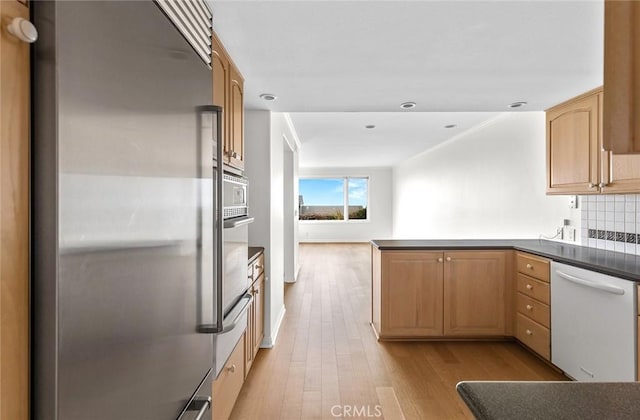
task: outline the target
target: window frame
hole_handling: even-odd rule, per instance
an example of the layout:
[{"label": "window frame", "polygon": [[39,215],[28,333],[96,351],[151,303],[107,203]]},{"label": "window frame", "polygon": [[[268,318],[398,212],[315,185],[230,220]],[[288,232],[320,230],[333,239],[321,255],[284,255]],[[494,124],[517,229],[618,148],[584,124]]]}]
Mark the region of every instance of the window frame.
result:
[{"label": "window frame", "polygon": [[[336,180],[342,179],[343,183],[343,219],[335,220],[300,220],[301,210],[298,211],[298,222],[306,224],[329,224],[352,223],[356,224],[361,223],[370,223],[371,218],[370,207],[370,176],[338,176],[325,175],[321,176],[300,176],[298,182],[308,179],[315,180],[317,179]],[[349,179],[362,179],[366,180],[367,190],[366,207],[366,219],[352,219],[348,218],[349,198]]]}]

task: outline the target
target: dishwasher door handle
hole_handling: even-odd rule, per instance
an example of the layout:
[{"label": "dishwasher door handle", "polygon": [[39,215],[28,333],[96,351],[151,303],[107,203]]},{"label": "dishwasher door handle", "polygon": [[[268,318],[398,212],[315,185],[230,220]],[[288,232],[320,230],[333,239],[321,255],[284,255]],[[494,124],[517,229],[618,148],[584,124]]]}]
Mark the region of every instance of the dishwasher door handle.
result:
[{"label": "dishwasher door handle", "polygon": [[562,278],[568,281],[588,287],[600,290],[609,293],[619,295],[625,295],[625,290],[619,287],[608,284],[591,281],[570,275],[556,269],[556,273]]}]

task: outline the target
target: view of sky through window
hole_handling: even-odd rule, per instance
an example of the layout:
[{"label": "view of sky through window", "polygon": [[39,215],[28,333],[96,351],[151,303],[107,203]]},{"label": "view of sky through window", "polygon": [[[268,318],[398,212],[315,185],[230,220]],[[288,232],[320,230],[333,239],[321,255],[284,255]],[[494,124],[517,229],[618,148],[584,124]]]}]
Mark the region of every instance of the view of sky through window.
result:
[{"label": "view of sky through window", "polygon": [[[300,207],[299,220],[342,220],[367,219],[368,178],[346,178],[302,178],[299,182]],[[347,194],[345,198],[345,187]]]}]

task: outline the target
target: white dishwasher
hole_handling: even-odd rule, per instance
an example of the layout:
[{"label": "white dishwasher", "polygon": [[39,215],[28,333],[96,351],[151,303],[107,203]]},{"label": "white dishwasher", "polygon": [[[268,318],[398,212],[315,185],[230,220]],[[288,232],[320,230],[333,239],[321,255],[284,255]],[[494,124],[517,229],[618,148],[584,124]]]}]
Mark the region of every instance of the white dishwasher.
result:
[{"label": "white dishwasher", "polygon": [[559,263],[551,262],[551,361],[569,376],[579,381],[636,381],[636,324],[637,320],[635,283],[630,281]]}]

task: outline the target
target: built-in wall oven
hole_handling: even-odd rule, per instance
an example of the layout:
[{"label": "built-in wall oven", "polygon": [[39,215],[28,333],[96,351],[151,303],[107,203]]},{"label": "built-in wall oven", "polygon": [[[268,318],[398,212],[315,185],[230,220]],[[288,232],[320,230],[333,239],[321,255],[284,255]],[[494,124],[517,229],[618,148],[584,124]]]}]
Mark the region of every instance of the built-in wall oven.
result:
[{"label": "built-in wall oven", "polygon": [[222,156],[222,108],[215,106],[202,107],[201,118],[201,125],[211,125],[215,153],[213,159],[214,172],[212,185],[214,192],[212,236],[216,244],[213,259],[216,268],[211,293],[215,310],[212,318],[206,314],[201,318],[210,320],[199,325],[200,332],[213,334],[214,354],[213,372],[217,377],[247,326],[247,309],[253,297],[248,293],[249,283],[247,275],[248,253],[248,226],[255,220],[248,215],[247,192],[248,180],[225,165],[217,157]]}]

